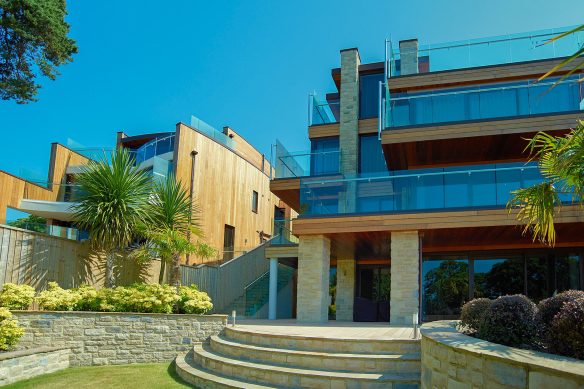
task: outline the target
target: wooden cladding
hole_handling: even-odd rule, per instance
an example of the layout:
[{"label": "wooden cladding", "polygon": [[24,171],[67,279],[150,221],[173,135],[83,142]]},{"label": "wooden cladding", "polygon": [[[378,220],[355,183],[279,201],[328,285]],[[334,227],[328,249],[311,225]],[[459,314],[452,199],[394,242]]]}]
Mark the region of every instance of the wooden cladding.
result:
[{"label": "wooden cladding", "polygon": [[[309,127],[309,138],[311,139],[324,137],[328,137],[339,136],[339,123],[334,123],[330,124],[322,125],[317,125]],[[374,118],[364,119],[359,120],[358,129],[358,134],[372,134],[378,132],[378,118]]]}]

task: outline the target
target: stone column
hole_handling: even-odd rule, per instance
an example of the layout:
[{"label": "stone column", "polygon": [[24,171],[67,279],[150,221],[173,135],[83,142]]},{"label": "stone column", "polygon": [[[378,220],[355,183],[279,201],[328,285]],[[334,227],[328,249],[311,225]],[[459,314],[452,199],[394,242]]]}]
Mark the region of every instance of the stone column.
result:
[{"label": "stone column", "polygon": [[405,232],[391,232],[391,267],[390,324],[411,325],[413,314],[419,312],[419,296],[420,290],[419,280],[420,240],[418,231],[409,231]]},{"label": "stone column", "polygon": [[308,235],[299,237],[298,260],[297,312],[297,320],[301,322],[324,322],[328,320],[329,293],[330,246],[330,240],[322,235]]},{"label": "stone column", "polygon": [[337,274],[336,297],[336,320],[341,321],[353,321],[353,309],[355,294],[355,283],[356,263],[355,259],[339,258],[337,260]]},{"label": "stone column", "polygon": [[418,63],[418,39],[412,39],[410,40],[404,40],[399,42],[400,53],[401,71],[401,75],[417,74],[419,72]]},{"label": "stone column", "polygon": [[269,277],[269,303],[268,320],[275,320],[277,315],[277,305],[278,283],[278,258],[270,258]]}]

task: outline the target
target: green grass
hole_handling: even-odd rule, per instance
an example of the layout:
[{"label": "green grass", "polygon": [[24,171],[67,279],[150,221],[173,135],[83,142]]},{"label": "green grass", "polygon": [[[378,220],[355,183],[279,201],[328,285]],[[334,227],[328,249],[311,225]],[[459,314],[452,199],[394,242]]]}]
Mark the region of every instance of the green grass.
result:
[{"label": "green grass", "polygon": [[150,388],[163,389],[188,388],[187,384],[180,380],[175,371],[174,364],[163,363],[159,364],[118,365],[112,366],[77,367],[50,374],[39,376],[25,381],[21,381],[1,388],[4,389],[71,389],[94,389],[127,388],[146,389]]}]

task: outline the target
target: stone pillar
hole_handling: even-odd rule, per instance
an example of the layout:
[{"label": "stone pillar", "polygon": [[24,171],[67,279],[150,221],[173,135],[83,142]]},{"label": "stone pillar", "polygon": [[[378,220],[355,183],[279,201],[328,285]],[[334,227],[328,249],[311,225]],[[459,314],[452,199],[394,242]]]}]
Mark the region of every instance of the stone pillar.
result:
[{"label": "stone pillar", "polygon": [[278,258],[270,258],[269,277],[269,303],[268,320],[275,320],[277,315],[278,276]]},{"label": "stone pillar", "polygon": [[328,320],[329,293],[330,246],[330,240],[322,235],[310,235],[308,236],[300,236],[299,240],[298,257],[297,315],[297,320],[301,322],[324,322]]},{"label": "stone pillar", "polygon": [[419,296],[420,290],[419,280],[420,240],[418,231],[410,231],[406,232],[391,232],[391,267],[390,324],[411,325],[413,314],[419,312]]},{"label": "stone pillar", "polygon": [[399,41],[400,58],[401,68],[401,75],[417,74],[419,72],[418,63],[418,39],[412,39],[410,40]]},{"label": "stone pillar", "polygon": [[[345,175],[355,175],[358,171],[358,157],[359,139],[358,132],[359,110],[359,74],[360,56],[357,48],[341,50],[341,73],[340,106],[339,141],[341,153],[341,159],[340,172]],[[353,182],[346,183],[345,193],[339,193],[339,213],[349,213],[354,212],[356,207],[355,200],[356,187]]]},{"label": "stone pillar", "polygon": [[356,263],[355,259],[337,258],[337,274],[336,297],[336,321],[353,321],[353,309],[355,294],[355,283]]}]

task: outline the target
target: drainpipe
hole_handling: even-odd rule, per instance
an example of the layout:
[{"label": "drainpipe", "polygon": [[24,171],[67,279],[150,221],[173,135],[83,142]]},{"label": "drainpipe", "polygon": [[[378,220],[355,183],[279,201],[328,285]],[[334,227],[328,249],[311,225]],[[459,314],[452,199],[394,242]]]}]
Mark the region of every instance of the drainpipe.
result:
[{"label": "drainpipe", "polygon": [[[196,161],[196,157],[198,153],[195,149],[190,153],[192,162],[191,165],[190,189],[190,202],[189,223],[189,227],[192,220],[193,202],[194,198],[193,192],[194,194],[194,183],[195,173]],[[186,264],[190,266],[190,254],[186,254]],[[190,243],[191,234],[190,228],[187,231],[187,238]]]}]

